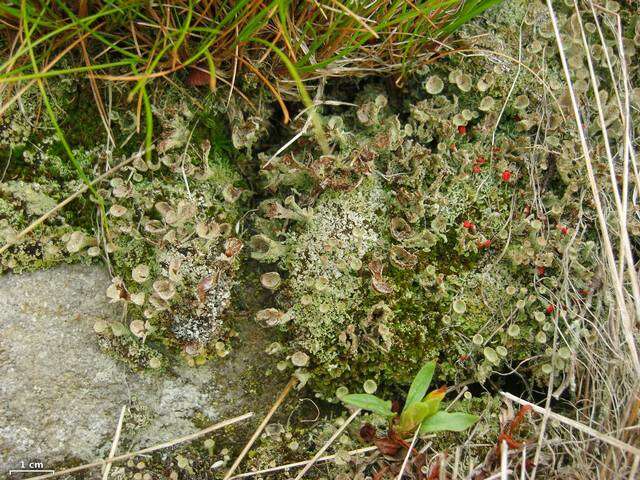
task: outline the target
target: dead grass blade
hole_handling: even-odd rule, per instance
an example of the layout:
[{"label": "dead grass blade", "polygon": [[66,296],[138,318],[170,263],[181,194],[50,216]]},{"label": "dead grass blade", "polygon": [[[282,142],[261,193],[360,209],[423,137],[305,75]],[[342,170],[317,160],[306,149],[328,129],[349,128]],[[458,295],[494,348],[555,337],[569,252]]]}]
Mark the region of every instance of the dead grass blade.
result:
[{"label": "dead grass blade", "polygon": [[299,381],[293,376],[289,381],[276,400],[269,411],[251,437],[226,474],[223,480],[229,480],[255,442],[269,422],[271,418],[287,396],[291,390]]},{"label": "dead grass blade", "polygon": [[314,457],[308,462],[295,478],[295,480],[300,480],[320,458],[322,455],[333,443],[343,432],[347,427],[360,413],[362,409],[357,409],[340,427],[329,439],[318,451]]},{"label": "dead grass blade", "polygon": [[171,447],[176,445],[194,440],[207,434],[214,431],[245,420],[253,417],[253,411],[243,415],[232,418],[215,424],[192,434],[181,437],[137,451],[113,457],[105,460],[103,459],[87,464],[71,468],[40,476],[31,477],[32,480],[42,480],[67,475],[112,463],[130,459],[138,456]]},{"label": "dead grass blade", "polygon": [[546,415],[550,418],[588,435],[598,440],[613,446],[619,449],[637,456],[640,455],[640,448],[625,443],[616,438],[598,431],[581,423],[564,416],[551,411],[529,402],[507,392],[499,392],[502,396],[520,405],[531,407],[533,411],[541,415]]}]

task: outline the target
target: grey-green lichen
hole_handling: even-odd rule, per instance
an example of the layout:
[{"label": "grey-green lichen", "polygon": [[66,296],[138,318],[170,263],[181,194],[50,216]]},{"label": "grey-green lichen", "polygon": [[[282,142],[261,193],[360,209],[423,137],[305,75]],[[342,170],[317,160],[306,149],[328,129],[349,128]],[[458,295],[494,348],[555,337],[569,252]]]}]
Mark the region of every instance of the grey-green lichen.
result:
[{"label": "grey-green lichen", "polygon": [[[545,382],[551,366],[570,375],[570,345],[560,354],[552,347],[560,311],[570,318],[576,335],[589,335],[589,327],[575,319],[575,299],[565,304],[563,276],[569,276],[578,296],[588,297],[598,285],[599,266],[595,230],[583,223],[594,214],[584,199],[588,188],[580,162],[580,147],[573,130],[560,69],[542,6],[517,4],[508,15],[520,9],[527,13],[522,35],[540,44],[546,56],[540,59],[538,48],[525,48],[524,56],[530,67],[545,74],[517,73],[517,66],[497,56],[453,57],[428,67],[410,83],[403,103],[392,108],[386,90],[376,85],[359,93],[352,110],[324,117],[333,151],[329,157],[301,147],[274,159],[264,154],[262,174],[265,188],[276,193],[265,202],[273,205],[291,196],[310,213],[306,218],[277,215],[267,208],[256,222],[260,238],[268,239],[277,255],[264,256],[259,245],[251,245],[254,258],[278,267],[284,280],[273,302],[255,318],[288,334],[291,341],[276,353],[290,360],[281,363],[329,399],[339,383],[354,386],[370,379],[383,384],[408,382],[412,374],[425,359],[440,358],[442,379],[457,380],[472,375],[482,382],[493,373],[515,367],[532,377]],[[500,35],[487,40],[484,48],[495,48],[514,59],[513,44]],[[289,358],[301,350],[311,357],[306,367],[294,366]],[[499,30],[513,19],[491,18]],[[580,101],[589,101],[586,89]]]},{"label": "grey-green lichen", "polygon": [[[108,220],[109,228],[107,245],[119,275],[107,293],[113,300],[128,305],[131,332],[144,342],[173,340],[181,347],[188,360],[199,356],[225,352],[217,343],[225,336],[223,317],[229,304],[240,252],[245,244],[232,232],[240,211],[239,203],[249,194],[242,188],[242,180],[229,166],[211,161],[209,140],[205,139],[193,155],[182,154],[183,146],[174,138],[170,146],[166,144],[153,176],[140,175],[139,183],[125,175],[111,179],[111,190],[104,192],[110,206]],[[144,172],[150,166],[143,162],[139,165]]]}]

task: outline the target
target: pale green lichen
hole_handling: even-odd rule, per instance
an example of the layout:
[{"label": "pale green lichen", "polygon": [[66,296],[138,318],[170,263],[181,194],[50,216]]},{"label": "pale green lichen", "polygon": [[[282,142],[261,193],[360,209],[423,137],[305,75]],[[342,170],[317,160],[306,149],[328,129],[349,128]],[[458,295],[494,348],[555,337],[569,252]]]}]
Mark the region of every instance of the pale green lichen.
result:
[{"label": "pale green lichen", "polygon": [[[563,119],[549,113],[550,128],[564,151],[554,159],[555,171],[536,149],[533,128],[543,120],[538,112],[546,97],[536,94],[537,78],[522,74],[514,86],[509,67],[480,58],[461,62],[454,58],[426,69],[416,83],[423,85],[400,110],[406,115],[397,117],[377,87],[358,95],[356,113],[328,119],[334,150],[332,157],[317,157],[307,151],[294,152],[290,157],[272,158],[262,173],[269,189],[276,192],[268,203],[297,192],[296,201],[312,211],[308,219],[292,218],[287,224],[274,214],[256,222],[260,230],[278,245],[278,255],[264,257],[257,248],[253,258],[278,264],[284,278],[275,301],[279,318],[271,323],[290,335],[291,342],[285,353],[302,349],[310,354],[310,366],[296,372],[322,392],[338,378],[349,385],[371,379],[383,383],[407,381],[409,374],[423,360],[438,357],[443,362],[441,378],[455,379],[465,371],[483,381],[495,371],[538,356],[551,359],[547,341],[552,322],[537,322],[536,315],[552,302],[558,285],[555,275],[562,267],[560,254],[569,242],[564,225],[576,223],[576,212],[571,208],[587,185],[578,177],[574,153],[579,147],[571,133],[560,131]],[[575,251],[568,250],[569,266],[575,283],[586,288],[592,283],[597,255],[586,238]],[[526,188],[534,175],[546,175],[557,173],[559,183],[545,184],[536,197]],[[549,72],[557,96],[559,71]],[[367,218],[361,228],[349,223],[348,213],[356,220]],[[435,78],[448,78],[451,83],[435,88]],[[542,375],[538,365],[529,366],[530,375]],[[511,98],[502,114],[498,111],[508,94]],[[311,157],[303,164],[291,159]]]}]

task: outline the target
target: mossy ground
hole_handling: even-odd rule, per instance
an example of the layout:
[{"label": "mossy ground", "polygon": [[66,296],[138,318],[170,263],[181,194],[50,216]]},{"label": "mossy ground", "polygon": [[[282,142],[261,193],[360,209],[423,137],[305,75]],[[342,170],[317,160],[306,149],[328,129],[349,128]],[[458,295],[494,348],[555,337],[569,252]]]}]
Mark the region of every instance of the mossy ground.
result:
[{"label": "mossy ground", "polygon": [[[242,311],[268,322],[274,343],[266,350],[280,360],[279,369],[297,376],[320,403],[323,415],[332,410],[337,387],[360,390],[365,380],[375,380],[380,392],[396,396],[425,361],[437,358],[439,383],[477,382],[479,395],[461,399],[461,408],[484,415],[479,437],[493,441],[498,431],[498,404],[493,395],[505,374],[523,377],[531,388],[544,388],[553,366],[557,388],[570,383],[575,366],[569,330],[582,338],[594,334],[589,325],[571,312],[597,298],[601,270],[593,210],[585,199],[588,188],[582,169],[556,51],[542,4],[512,1],[469,25],[463,33],[472,45],[464,55],[449,55],[407,78],[402,88],[377,79],[329,86],[327,94],[356,106],[327,106],[321,115],[333,152],[322,156],[311,137],[303,137],[281,156],[271,156],[291,133],[278,122],[268,102],[258,114],[250,113],[235,99],[227,109],[224,94],[198,100],[199,93],[176,87],[153,96],[156,148],[151,164],[141,158],[99,187],[109,215],[102,216],[89,195],[74,202],[1,257],[3,270],[19,271],[49,267],[57,263],[105,261],[115,275],[109,296],[127,308],[129,326],[118,322],[95,326],[104,347],[141,369],[160,369],[176,360],[195,365],[226,355],[235,342],[232,314]],[[1,152],[8,165],[0,192],[0,236],[4,242],[81,185],[45,119],[35,122],[39,104],[35,97],[25,97],[24,106],[3,127]],[[99,174],[143,141],[125,104],[111,114],[118,147],[105,154],[104,127],[96,111],[81,100],[85,87],[69,81],[54,91],[64,130],[86,173]],[[259,468],[293,459],[320,446],[336,426],[328,419],[309,426],[294,422],[268,434],[249,456],[248,465]],[[153,474],[186,477],[212,464],[211,452],[198,443],[154,458]],[[259,287],[260,273],[278,271],[284,281],[274,293]],[[637,16],[624,16],[630,39],[639,30]],[[570,18],[562,17],[569,42],[578,42]],[[356,426],[338,447],[345,450],[355,447]],[[294,366],[290,357],[298,351],[307,354],[308,365]],[[436,440],[443,450],[463,437],[453,435]],[[340,464],[325,471],[327,478],[351,470]],[[574,53],[577,75],[584,77],[584,60]],[[215,459],[228,460],[233,449],[218,448]],[[637,217],[629,216],[629,231],[640,231]],[[122,470],[125,479],[139,468],[133,464]],[[558,312],[566,310],[570,321],[561,325]],[[597,160],[598,175],[606,175],[604,161]],[[583,102],[591,101],[589,90],[579,91]],[[491,29],[491,37],[470,38]],[[522,51],[513,32],[522,33]],[[512,60],[520,57],[527,70]],[[268,138],[276,130],[283,138]],[[629,74],[637,81],[636,66]]]}]

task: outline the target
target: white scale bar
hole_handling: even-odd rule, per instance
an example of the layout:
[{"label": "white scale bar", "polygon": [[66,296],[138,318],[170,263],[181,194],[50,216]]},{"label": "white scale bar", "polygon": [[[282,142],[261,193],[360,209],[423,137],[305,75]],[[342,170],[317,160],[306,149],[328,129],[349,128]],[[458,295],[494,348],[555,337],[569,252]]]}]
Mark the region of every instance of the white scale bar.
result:
[{"label": "white scale bar", "polygon": [[19,470],[10,470],[9,473],[10,475],[16,473],[55,473],[55,470],[30,470],[24,469],[26,470],[17,469]]}]

